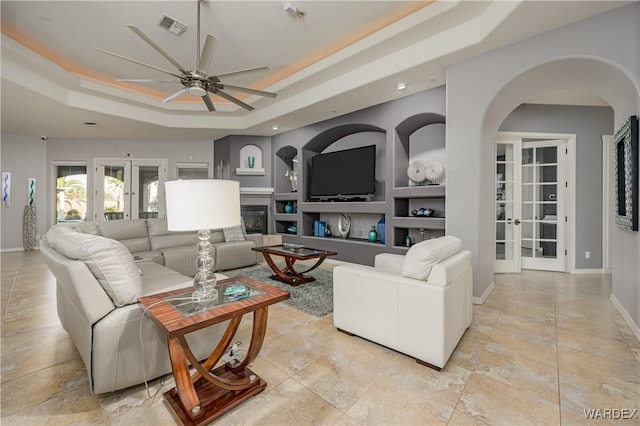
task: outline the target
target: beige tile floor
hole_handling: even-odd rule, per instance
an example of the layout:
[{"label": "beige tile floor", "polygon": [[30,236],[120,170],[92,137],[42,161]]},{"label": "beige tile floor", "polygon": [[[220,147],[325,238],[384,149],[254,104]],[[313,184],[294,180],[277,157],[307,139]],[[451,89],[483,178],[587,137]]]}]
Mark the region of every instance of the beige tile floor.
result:
[{"label": "beige tile floor", "polygon": [[[261,353],[252,368],[269,383],[265,391],[216,422],[225,425],[296,425],[319,424],[334,425],[535,424],[609,424],[608,420],[586,421],[584,408],[640,409],[640,345],[609,300],[610,278],[605,275],[573,275],[545,272],[526,271],[519,275],[495,275],[495,289],[484,305],[474,307],[474,320],[442,373],[420,366],[412,359],[362,339],[337,332],[332,325],[332,316],[317,318],[282,304],[271,307],[267,336]],[[149,399],[143,385],[106,395],[94,395],[89,391],[86,372],[70,339],[59,324],[56,314],[54,280],[37,253],[2,253],[1,278],[1,424],[6,425],[173,425],[160,393],[174,385],[170,375],[151,383],[152,391],[162,391]],[[640,413],[632,420],[619,420],[620,425],[640,424]],[[240,340],[248,339],[249,324],[242,324]]]}]

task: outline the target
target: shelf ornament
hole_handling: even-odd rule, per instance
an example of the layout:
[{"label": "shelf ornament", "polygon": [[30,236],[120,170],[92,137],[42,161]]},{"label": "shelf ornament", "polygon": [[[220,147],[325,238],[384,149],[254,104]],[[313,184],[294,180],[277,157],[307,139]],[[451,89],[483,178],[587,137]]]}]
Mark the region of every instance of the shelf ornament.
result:
[{"label": "shelf ornament", "polygon": [[443,167],[441,163],[437,162],[429,161],[415,160],[410,163],[407,170],[407,174],[411,182],[416,185],[437,185],[443,174]]},{"label": "shelf ornament", "polygon": [[341,238],[345,239],[348,237],[350,229],[351,221],[350,217],[348,215],[344,214],[340,214],[338,221],[338,232],[341,237]]}]

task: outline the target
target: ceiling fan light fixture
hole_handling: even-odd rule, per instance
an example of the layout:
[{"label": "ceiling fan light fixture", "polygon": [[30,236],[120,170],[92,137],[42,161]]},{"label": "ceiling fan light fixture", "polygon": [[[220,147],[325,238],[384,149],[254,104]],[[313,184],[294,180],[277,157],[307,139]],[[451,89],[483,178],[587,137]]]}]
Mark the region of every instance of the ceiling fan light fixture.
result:
[{"label": "ceiling fan light fixture", "polygon": [[207,91],[203,86],[201,82],[194,82],[192,86],[188,88],[189,93],[196,96],[200,96],[201,97],[206,95]]}]

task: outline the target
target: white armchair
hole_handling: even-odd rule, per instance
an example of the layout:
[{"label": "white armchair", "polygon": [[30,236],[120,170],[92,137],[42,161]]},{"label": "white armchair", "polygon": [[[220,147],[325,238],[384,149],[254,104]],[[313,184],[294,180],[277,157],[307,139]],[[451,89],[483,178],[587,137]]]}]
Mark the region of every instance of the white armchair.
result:
[{"label": "white armchair", "polygon": [[382,254],[376,256],[374,267],[353,264],[336,266],[333,273],[334,325],[341,331],[359,336],[413,357],[420,363],[439,370],[443,368],[472,320],[472,272],[470,251],[461,250],[461,242],[457,237],[447,236],[422,242],[413,246],[406,255]]}]

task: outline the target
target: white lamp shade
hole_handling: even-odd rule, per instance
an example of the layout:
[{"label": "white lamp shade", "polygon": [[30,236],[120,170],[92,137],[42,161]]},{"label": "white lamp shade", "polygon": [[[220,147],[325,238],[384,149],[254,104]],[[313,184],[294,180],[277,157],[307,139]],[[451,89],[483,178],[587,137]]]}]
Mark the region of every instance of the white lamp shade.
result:
[{"label": "white lamp shade", "polygon": [[208,179],[198,179],[194,180],[165,181],[166,204],[168,231],[188,231],[212,229],[218,229],[240,225],[241,221],[240,204],[240,190],[239,182],[235,181]]}]

